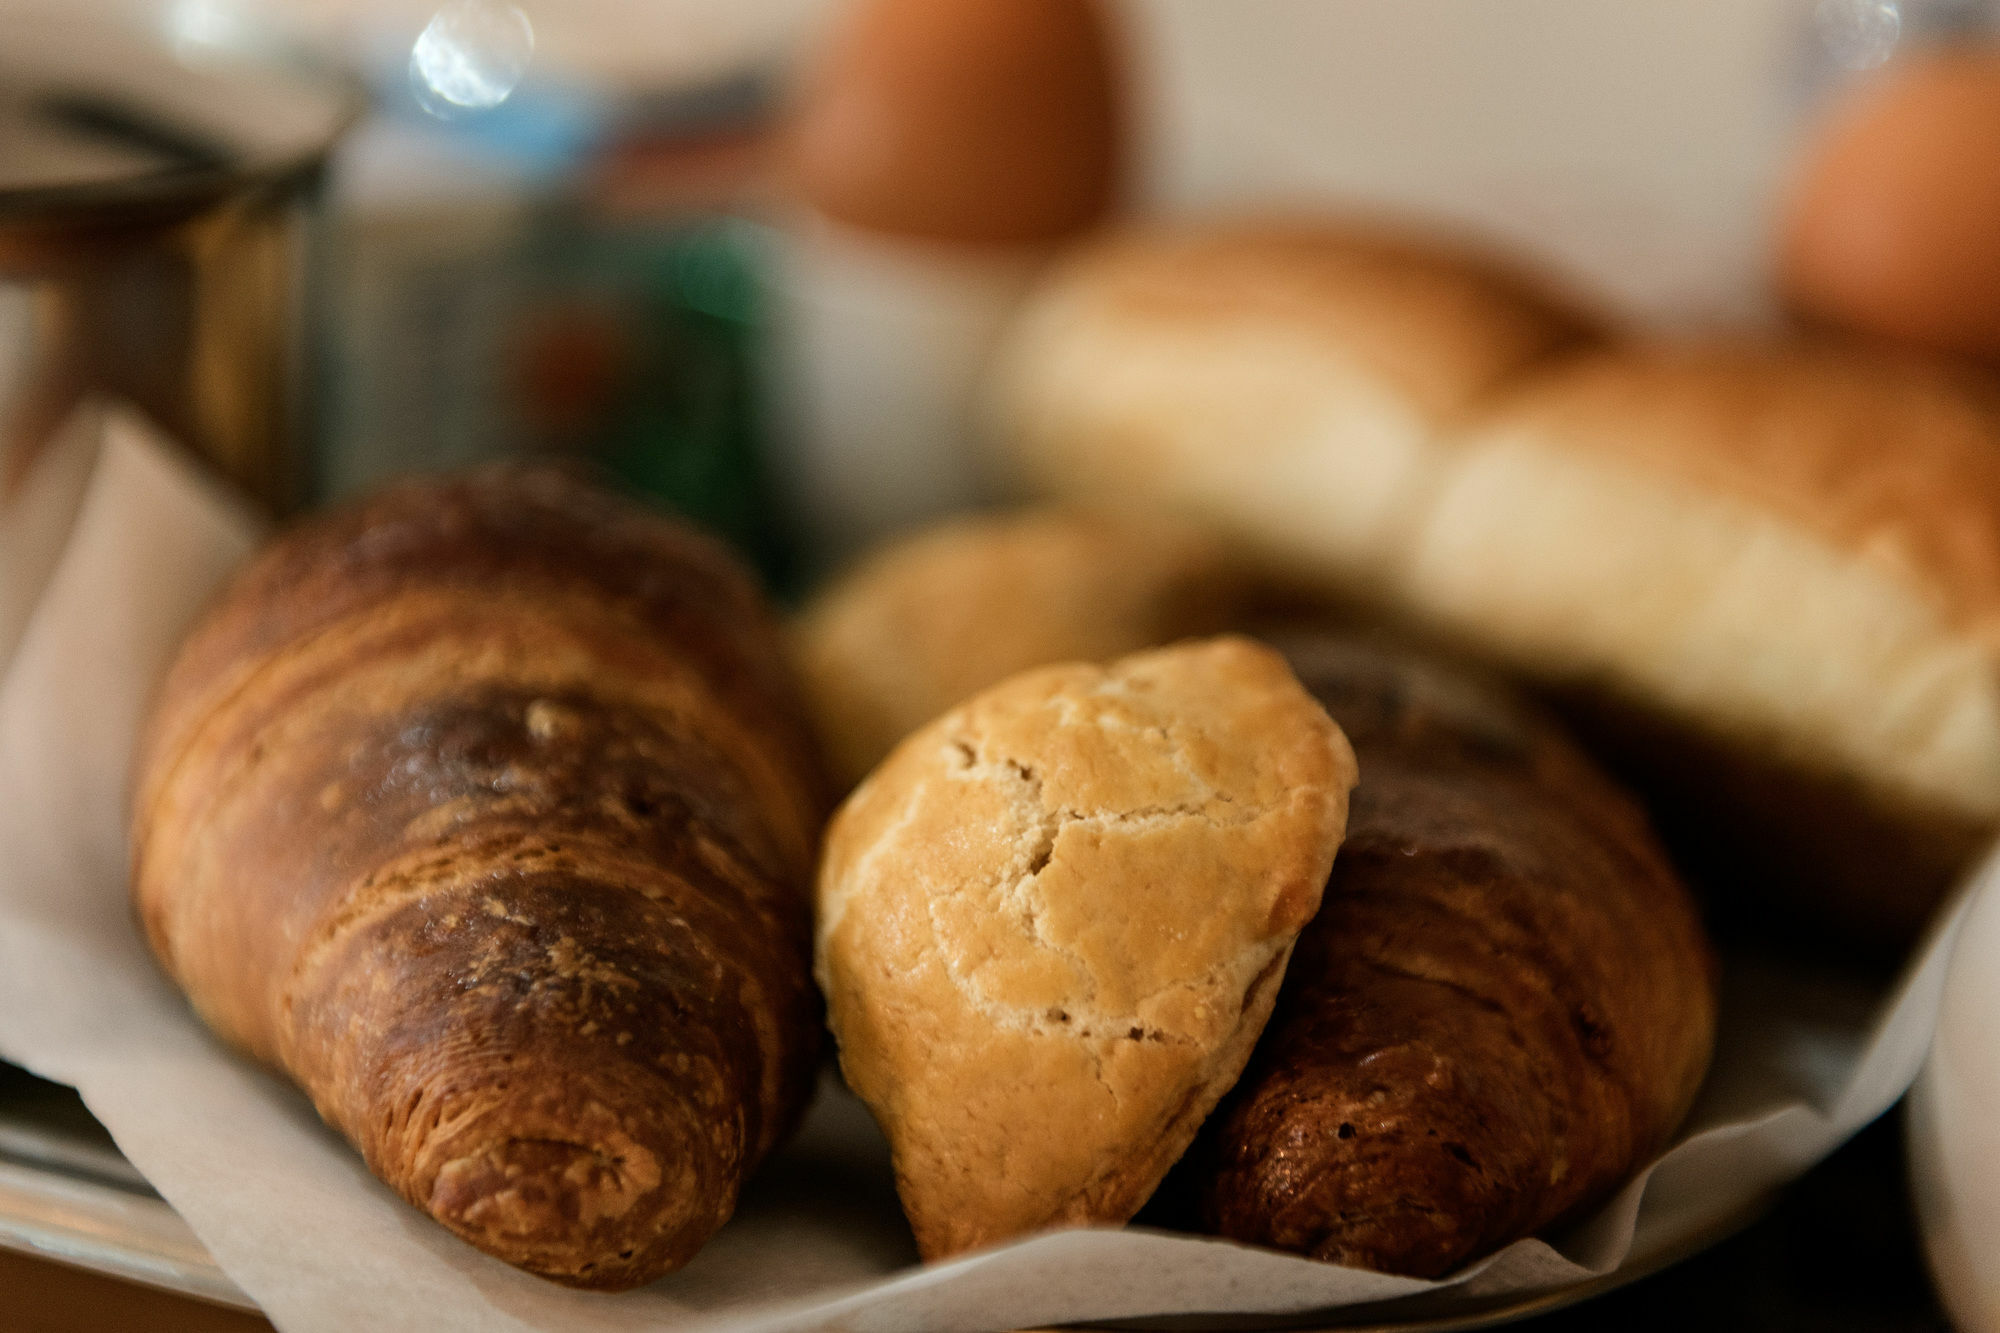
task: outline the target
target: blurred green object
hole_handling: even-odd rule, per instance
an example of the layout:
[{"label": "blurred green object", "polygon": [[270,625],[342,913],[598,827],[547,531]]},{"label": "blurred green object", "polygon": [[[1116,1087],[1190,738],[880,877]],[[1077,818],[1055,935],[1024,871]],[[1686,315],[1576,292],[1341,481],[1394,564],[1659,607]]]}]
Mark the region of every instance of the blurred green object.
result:
[{"label": "blurred green object", "polygon": [[621,489],[700,524],[734,545],[777,590],[791,589],[795,569],[788,532],[772,500],[764,469],[766,431],[758,379],[764,330],[764,239],[760,225],[724,211],[607,219],[576,200],[462,202],[353,219],[342,238],[334,357],[328,368],[334,404],[318,469],[318,499],[335,500],[399,473],[467,466],[510,458],[579,463]]},{"label": "blurred green object", "polygon": [[793,568],[782,524],[776,521],[762,466],[765,434],[757,374],[764,310],[758,229],[744,220],[718,216],[667,230],[631,224],[606,228],[558,222],[533,237],[529,268],[535,274],[514,351],[519,410],[531,433],[530,452],[588,459],[624,490],[692,519],[730,541],[776,586],[788,585]]}]

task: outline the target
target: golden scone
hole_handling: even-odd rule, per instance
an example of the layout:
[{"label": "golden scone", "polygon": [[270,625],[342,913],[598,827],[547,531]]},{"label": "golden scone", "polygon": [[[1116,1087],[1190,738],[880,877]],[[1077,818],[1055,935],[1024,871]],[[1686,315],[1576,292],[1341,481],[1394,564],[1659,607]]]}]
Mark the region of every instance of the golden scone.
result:
[{"label": "golden scone", "polygon": [[1123,507],[1169,507],[1210,522],[1289,575],[1335,577],[1351,593],[1356,573],[1377,570],[1416,511],[1435,467],[1440,435],[1483,395],[1527,364],[1588,336],[1587,323],[1530,283],[1480,255],[1376,232],[1300,224],[1124,233],[1080,250],[1033,293],[996,357],[991,396],[997,432],[1021,477],[1043,493]]},{"label": "golden scone", "polygon": [[1062,661],[1101,661],[1171,640],[1225,629],[1241,586],[1221,542],[1199,528],[1169,519],[1052,509],[949,520],[877,551],[819,595],[801,616],[794,642],[816,723],[839,780],[851,784],[879,762],[901,738],[969,695],[1027,668]]},{"label": "golden scone", "polygon": [[1150,1194],[1242,1067],[1268,1016],[1298,931],[1314,915],[1343,830],[1356,767],[1344,737],[1270,648],[1227,636],[1137,654],[1105,667],[1069,663],[1025,672],[967,701],[910,737],[847,800],[828,830],[819,877],[816,965],[848,1083],[871,1108],[891,1143],[900,1193],[921,1253],[934,1258],[1052,1225],[1123,1222]]}]

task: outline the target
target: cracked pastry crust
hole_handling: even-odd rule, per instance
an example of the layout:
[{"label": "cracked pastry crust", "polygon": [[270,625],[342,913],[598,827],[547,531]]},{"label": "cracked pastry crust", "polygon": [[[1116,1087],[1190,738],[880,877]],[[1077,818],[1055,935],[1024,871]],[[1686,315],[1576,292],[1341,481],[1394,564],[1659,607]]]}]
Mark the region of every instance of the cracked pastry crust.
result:
[{"label": "cracked pastry crust", "polygon": [[778,632],[745,574],[712,541],[553,474],[500,471],[400,487],[297,528],[252,562],[186,643],[161,692],[142,749],[134,811],[133,894],[155,955],[219,1035],[291,1076],[388,1185],[472,1244],[523,1269],[581,1287],[628,1288],[680,1265],[732,1214],[740,1182],[796,1120],[811,1089],[821,1032],[811,979],[808,879],[823,797],[804,723],[782,670]]},{"label": "cracked pastry crust", "polygon": [[892,1146],[899,1190],[922,1254],[938,1257],[1046,1226],[1125,1221],[1144,1202],[1242,1066],[1267,1017],[1297,931],[1313,914],[1342,833],[1355,764],[1344,738],[1273,651],[1242,638],[1228,637],[1135,654],[1107,667],[1071,664],[1024,672],[966,702],[911,736],[852,794],[829,828],[820,870],[817,969],[848,1082],[874,1112]]},{"label": "cracked pastry crust", "polygon": [[878,763],[901,738],[963,699],[1024,669],[1061,661],[1104,661],[1139,649],[1226,628],[1242,600],[1243,584],[1223,544],[1198,526],[1163,517],[1043,508],[950,520],[872,553],[811,602],[793,635],[803,682],[836,777],[850,786]]},{"label": "cracked pastry crust", "polygon": [[1366,1268],[1433,1278],[1594,1206],[1661,1150],[1691,1104],[1709,1059],[1715,1021],[1714,964],[1691,904],[1635,807],[1548,723],[1490,684],[1397,647],[1331,635],[1280,641],[1300,677],[1348,732],[1363,766],[1346,839],[1317,916],[1301,935],[1272,1019],[1242,1079],[1204,1128],[1175,1185],[1199,1196],[1207,1227],[1227,1237]]}]

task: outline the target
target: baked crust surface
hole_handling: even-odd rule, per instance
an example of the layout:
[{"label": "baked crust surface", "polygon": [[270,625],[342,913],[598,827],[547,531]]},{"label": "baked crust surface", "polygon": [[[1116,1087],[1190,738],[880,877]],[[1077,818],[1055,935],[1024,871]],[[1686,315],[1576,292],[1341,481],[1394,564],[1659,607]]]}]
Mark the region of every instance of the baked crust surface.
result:
[{"label": "baked crust surface", "polygon": [[1691,1103],[1708,1062],[1715,1020],[1714,965],[1691,903],[1634,807],[1547,723],[1495,687],[1391,646],[1325,636],[1284,643],[1303,680],[1350,733],[1362,766],[1346,839],[1318,914],[1302,934],[1270,1024],[1241,1080],[1206,1128],[1188,1164],[1209,1225],[1223,1235],[1359,1266],[1432,1278],[1596,1204],[1664,1146]]},{"label": "baked crust surface", "polygon": [[1949,623],[2000,652],[2000,394],[1961,368],[1882,350],[1811,343],[1787,345],[1741,341],[1643,345],[1580,356],[1543,369],[1512,387],[1468,438],[1473,444],[1496,435],[1532,439],[1539,447],[1590,454],[1673,478],[1705,492],[1738,500],[1811,532],[1830,546],[1883,565],[1944,606]]},{"label": "baked crust surface", "polygon": [[851,796],[830,826],[819,877],[818,971],[847,1079],[881,1122],[893,1149],[899,1188],[922,1254],[942,1256],[1044,1226],[1124,1221],[1142,1204],[1237,1074],[1264,1024],[1296,932],[1312,915],[1340,838],[1355,768],[1345,740],[1272,651],[1242,638],[1219,638],[1133,655],[1109,666],[1059,665],[1023,673],[961,705],[908,738]]},{"label": "baked crust surface", "polygon": [[197,629],[165,682],[142,753],[134,812],[134,899],[158,959],[220,1035],[290,1075],[390,1186],[477,1247],[538,1274],[582,1286],[629,1287],[682,1264],[732,1212],[741,1180],[798,1118],[813,1083],[820,1028],[810,973],[809,867],[823,790],[771,620],[736,563],[710,541],[552,473],[495,472],[400,487],[297,528],[256,558]]},{"label": "baked crust surface", "polygon": [[1108,660],[1146,647],[1225,628],[1241,596],[1241,581],[1221,542],[1199,528],[1164,518],[1069,510],[1041,509],[948,521],[872,554],[813,600],[794,632],[802,677],[836,776],[851,785],[883,758],[899,739],[955,704],[1021,670],[1054,662]]}]

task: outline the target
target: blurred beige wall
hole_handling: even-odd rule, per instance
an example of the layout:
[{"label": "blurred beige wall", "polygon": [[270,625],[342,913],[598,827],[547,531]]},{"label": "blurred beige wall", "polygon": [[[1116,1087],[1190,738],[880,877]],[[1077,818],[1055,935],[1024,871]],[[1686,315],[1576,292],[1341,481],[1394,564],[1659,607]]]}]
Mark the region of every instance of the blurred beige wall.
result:
[{"label": "blurred beige wall", "polygon": [[1143,192],[1151,207],[1175,211],[1299,199],[1371,202],[1452,219],[1547,257],[1624,309],[1658,321],[1703,323],[1760,319],[1768,210],[1790,149],[1808,70],[1812,0],[1146,0],[1122,0],[1133,37],[1147,130]]}]

